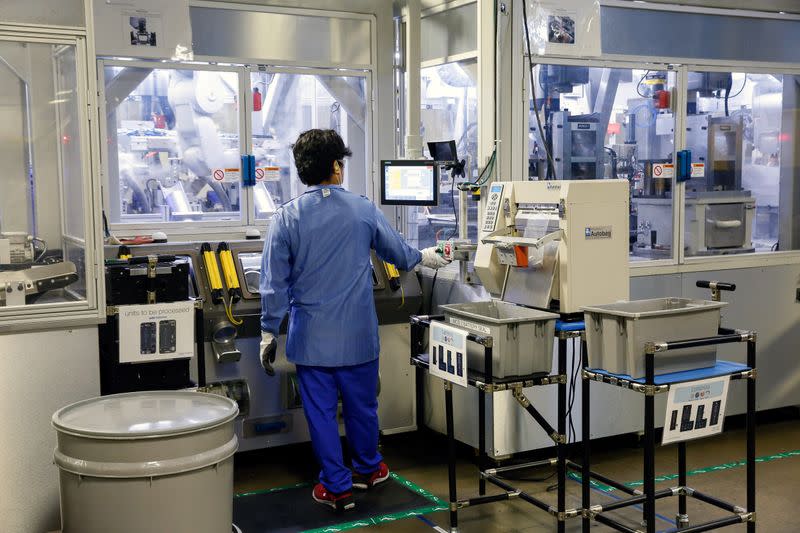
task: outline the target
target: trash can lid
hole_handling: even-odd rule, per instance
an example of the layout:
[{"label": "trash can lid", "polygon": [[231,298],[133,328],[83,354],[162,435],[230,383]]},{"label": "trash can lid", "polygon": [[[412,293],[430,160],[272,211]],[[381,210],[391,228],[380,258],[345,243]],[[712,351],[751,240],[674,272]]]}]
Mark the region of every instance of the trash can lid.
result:
[{"label": "trash can lid", "polygon": [[218,395],[189,391],[147,391],[112,395],[94,398],[74,403],[59,410],[52,416],[52,423],[58,431],[83,436],[131,439],[173,435],[196,431],[220,425],[233,419],[238,415],[238,407],[235,401]]}]

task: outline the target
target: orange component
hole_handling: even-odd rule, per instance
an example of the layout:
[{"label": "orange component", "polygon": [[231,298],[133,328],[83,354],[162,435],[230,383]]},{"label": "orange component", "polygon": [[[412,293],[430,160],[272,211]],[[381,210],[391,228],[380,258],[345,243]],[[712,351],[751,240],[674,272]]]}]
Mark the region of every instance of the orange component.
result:
[{"label": "orange component", "polygon": [[656,109],[668,109],[670,106],[670,95],[669,91],[663,90],[657,92],[657,96]]},{"label": "orange component", "polygon": [[516,267],[528,267],[528,246],[515,246],[514,248],[516,259]]}]

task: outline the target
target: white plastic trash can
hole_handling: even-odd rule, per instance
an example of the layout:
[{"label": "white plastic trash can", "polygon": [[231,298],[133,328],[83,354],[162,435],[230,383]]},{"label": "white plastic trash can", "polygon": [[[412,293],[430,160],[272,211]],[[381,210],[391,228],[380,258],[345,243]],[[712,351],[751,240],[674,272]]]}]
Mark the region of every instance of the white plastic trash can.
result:
[{"label": "white plastic trash can", "polygon": [[52,422],[58,437],[54,458],[59,469],[62,533],[139,533],[143,532],[196,533],[228,533],[232,531],[233,456],[239,446],[233,425],[239,409],[234,401],[217,395],[185,391],[154,391],[112,395],[90,399],[64,407],[53,415]]}]

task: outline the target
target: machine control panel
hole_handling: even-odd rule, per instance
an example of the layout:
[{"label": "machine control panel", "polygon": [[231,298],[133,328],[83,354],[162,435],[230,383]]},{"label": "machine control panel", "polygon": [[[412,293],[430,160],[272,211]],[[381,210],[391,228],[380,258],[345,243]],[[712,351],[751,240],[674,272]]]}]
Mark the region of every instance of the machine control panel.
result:
[{"label": "machine control panel", "polygon": [[482,230],[485,233],[490,233],[495,231],[498,216],[503,196],[503,189],[504,185],[496,183],[491,186],[487,204],[487,209]]}]

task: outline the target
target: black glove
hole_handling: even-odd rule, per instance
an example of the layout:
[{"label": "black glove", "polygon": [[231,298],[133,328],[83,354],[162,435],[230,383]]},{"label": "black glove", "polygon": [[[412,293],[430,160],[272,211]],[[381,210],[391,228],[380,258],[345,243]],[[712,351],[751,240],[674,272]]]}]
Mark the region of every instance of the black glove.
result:
[{"label": "black glove", "polygon": [[270,333],[262,331],[262,339],[260,343],[260,356],[261,364],[268,376],[274,376],[275,372],[272,366],[276,359],[277,347],[277,341],[274,336]]}]

